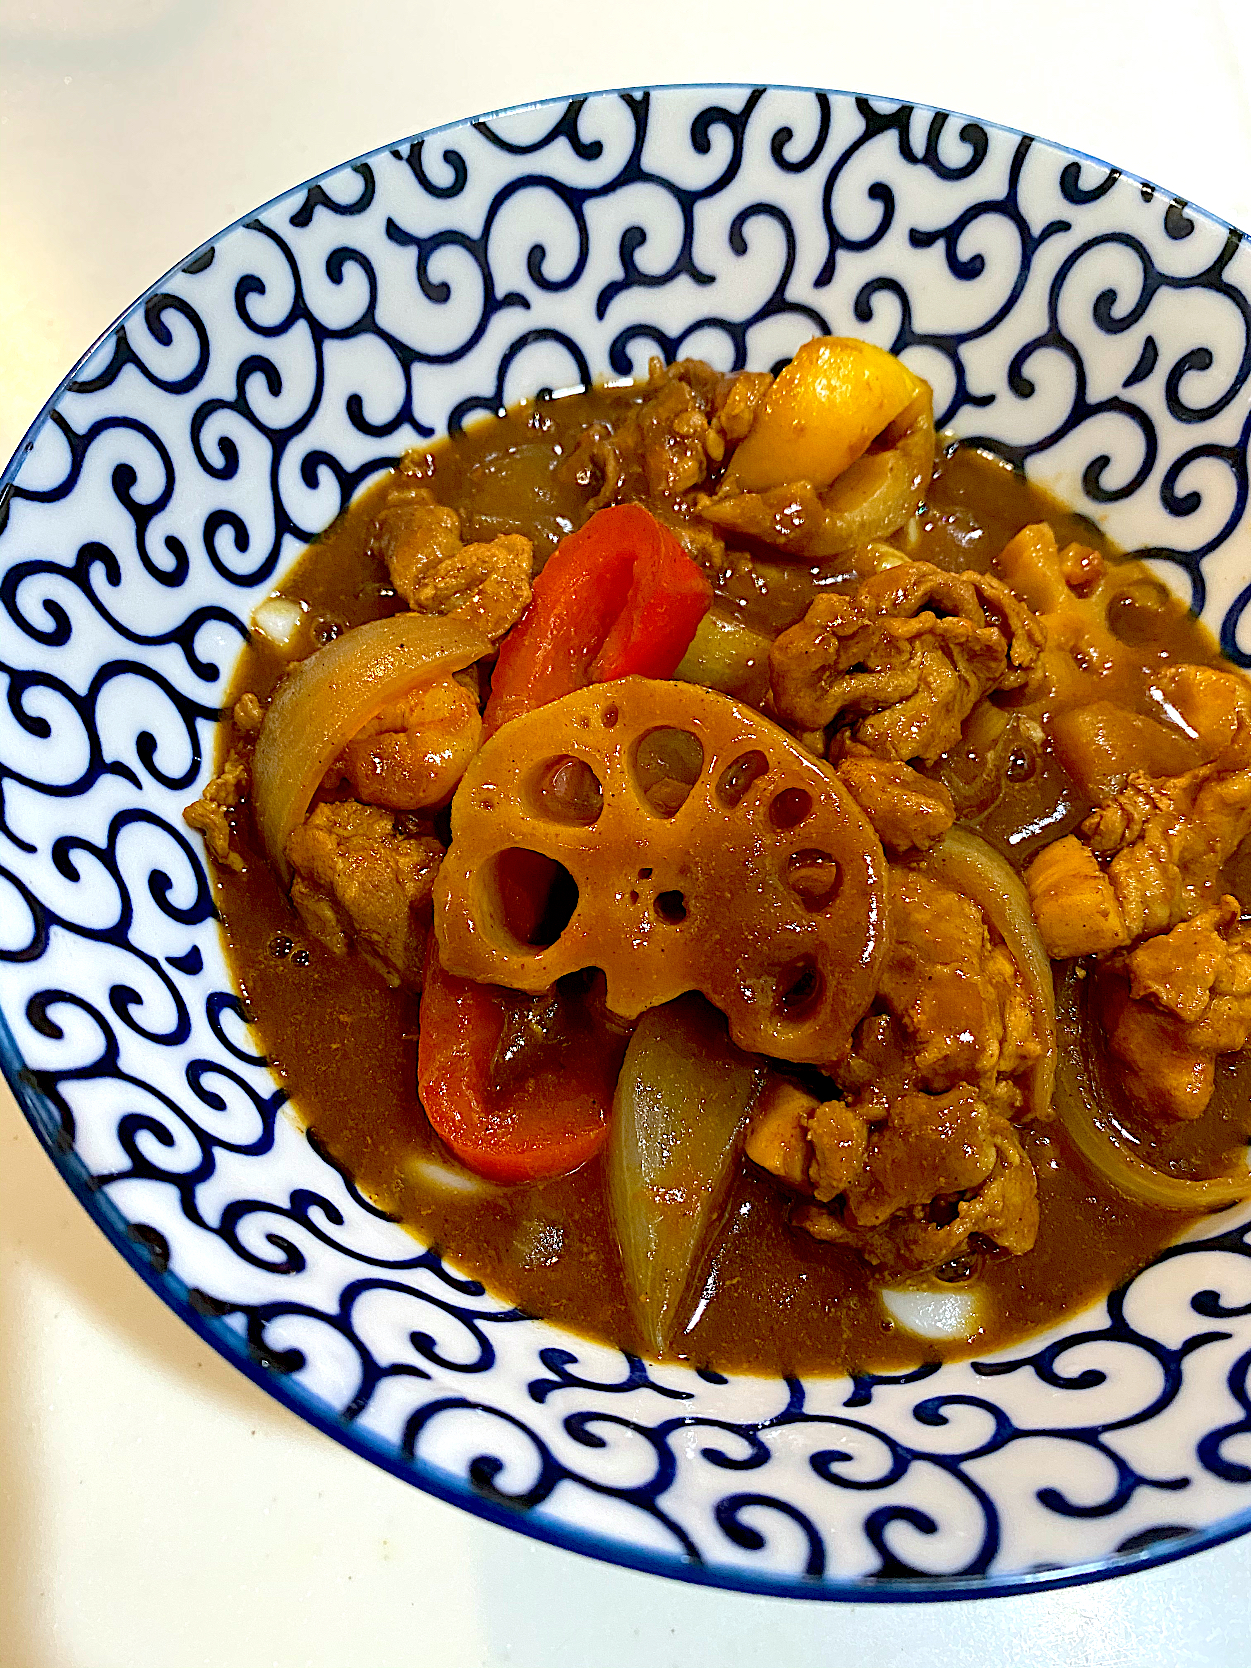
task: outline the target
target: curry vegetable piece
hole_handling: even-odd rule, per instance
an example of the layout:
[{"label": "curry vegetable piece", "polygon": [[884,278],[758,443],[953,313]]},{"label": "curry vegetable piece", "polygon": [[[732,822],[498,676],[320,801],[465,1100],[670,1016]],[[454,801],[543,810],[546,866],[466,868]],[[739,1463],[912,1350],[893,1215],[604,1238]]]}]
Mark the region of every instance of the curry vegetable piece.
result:
[{"label": "curry vegetable piece", "polygon": [[683,1316],[683,1302],[699,1259],[717,1225],[717,1215],[740,1150],[740,1136],[766,1073],[763,1062],[746,1057],[729,1042],[723,1018],[698,997],[689,995],[646,1012],[634,1031],[618,1078],[607,1152],[607,1174],[612,1221],[621,1252],[629,1300],[647,1344],[658,1356],[664,1353]]},{"label": "curry vegetable piece", "polygon": [[678,665],[713,597],[708,577],[684,551],[675,536],[642,505],[629,503],[598,510],[577,532],[563,539],[536,579],[529,609],[501,644],[483,722],[489,734],[513,718],[586,684],[608,681],[633,674],[666,679]]},{"label": "curry vegetable piece", "polygon": [[[561,1025],[562,996],[556,990],[522,1004],[502,989],[449,975],[440,964],[436,941],[431,934],[426,953],[417,1055],[417,1086],[421,1104],[440,1139],[470,1171],[499,1183],[520,1183],[563,1175],[584,1165],[604,1143],[624,1041],[575,1001],[565,1015],[575,1021],[571,1032]],[[554,1027],[563,1034],[559,1048],[524,1052],[525,1071],[508,1072],[509,1031],[516,1047],[518,1021],[523,1029]]]},{"label": "curry vegetable piece", "polygon": [[768,692],[768,663],[771,640],[745,624],[735,615],[714,611],[707,612],[700,621],[689,646],[673,675],[679,681],[698,684],[755,705]]},{"label": "curry vegetable piece", "polygon": [[734,453],[724,479],[725,491],[757,492],[802,479],[818,490],[827,486],[868,450],[871,442],[909,406],[923,385],[898,359],[876,345],[850,338],[822,337],[804,343],[777,376],[754,415],[750,431]]},{"label": "curry vegetable piece", "polygon": [[[596,966],[606,973],[608,1007],[628,1018],[695,988],[724,1013],[737,1046],[792,1061],[829,1062],[841,1055],[873,996],[885,943],[885,859],[873,828],[834,774],[761,714],[698,686],[631,677],[577,691],[508,723],[476,754],[452,802],[452,842],[436,885],[435,926],[443,965],[454,974],[535,993],[568,973]],[[531,853],[566,870],[577,889],[576,907],[553,942],[541,942],[510,910],[516,863],[534,863]],[[568,807],[551,790],[569,771],[571,760],[596,788]]]},{"label": "curry vegetable piece", "polygon": [[890,353],[855,339],[824,337],[806,342],[754,406],[749,430],[733,455],[715,495],[698,497],[697,507],[704,518],[727,531],[759,539],[790,557],[811,559],[836,554],[897,531],[915,512],[932,474],[935,447],[931,389]]},{"label": "curry vegetable piece", "polygon": [[703,517],[728,534],[754,538],[774,548],[780,557],[808,561],[846,553],[900,531],[916,512],[932,476],[935,447],[931,393],[926,386],[883,433],[874,448],[857,459],[827,487],[819,491],[805,480],[787,482],[754,494],[723,489],[711,497],[700,496],[695,504]]}]

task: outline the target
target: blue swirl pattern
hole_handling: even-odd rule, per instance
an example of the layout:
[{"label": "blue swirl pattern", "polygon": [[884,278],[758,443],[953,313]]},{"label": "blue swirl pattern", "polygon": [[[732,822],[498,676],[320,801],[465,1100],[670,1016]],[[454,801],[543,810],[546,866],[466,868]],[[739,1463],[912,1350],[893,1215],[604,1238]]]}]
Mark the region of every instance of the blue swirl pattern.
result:
[{"label": "blue swirl pattern", "polygon": [[698,354],[725,368],[775,366],[814,332],[860,333],[901,354],[934,384],[941,423],[996,450],[1154,561],[1212,626],[1232,660],[1251,665],[1251,566],[1244,555],[1251,417],[1251,272],[1239,234],[1118,170],[971,119],[847,94],[725,87],[608,94],[522,109],[416,138],[325,175],[223,233],[138,301],[56,395],[0,484],[0,1048],[14,1089],[66,1177],[108,1233],[191,1325],[303,1415],[402,1476],[535,1535],[661,1573],[805,1596],[932,1596],[1056,1583],[1157,1560],[1246,1527],[1251,1511],[1251,1245],[1246,1217],[1227,1212],[1108,1299],[1017,1354],[894,1375],[784,1383],[658,1366],[572,1337],[501,1302],[379,1211],[286,1111],[225,966],[200,850],[179,817],[210,769],[215,724],[252,608],[297,551],[407,448],[526,396],[643,371],[648,355]]}]

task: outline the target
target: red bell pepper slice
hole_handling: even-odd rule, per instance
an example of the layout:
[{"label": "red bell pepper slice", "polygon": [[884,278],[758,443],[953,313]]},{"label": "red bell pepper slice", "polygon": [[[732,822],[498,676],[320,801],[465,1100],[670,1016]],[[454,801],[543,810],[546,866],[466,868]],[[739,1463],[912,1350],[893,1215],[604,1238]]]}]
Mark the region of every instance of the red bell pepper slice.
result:
[{"label": "red bell pepper slice", "polygon": [[640,505],[628,504],[600,510],[578,531],[562,541],[535,580],[530,605],[501,645],[484,717],[488,735],[510,719],[589,684],[635,675],[666,679],[677,668],[713,598],[710,583],[698,565],[687,556],[675,536]]},{"label": "red bell pepper slice", "polygon": [[449,974],[440,965],[435,934],[430,933],[421,1000],[417,1071],[419,1099],[435,1132],[466,1167],[493,1182],[520,1183],[569,1173],[588,1161],[607,1138],[611,1106],[626,1041],[599,1034],[592,1025],[557,1054],[540,1054],[532,1068],[503,1091],[491,1082],[492,1064],[506,1024],[506,1001],[511,993]]}]

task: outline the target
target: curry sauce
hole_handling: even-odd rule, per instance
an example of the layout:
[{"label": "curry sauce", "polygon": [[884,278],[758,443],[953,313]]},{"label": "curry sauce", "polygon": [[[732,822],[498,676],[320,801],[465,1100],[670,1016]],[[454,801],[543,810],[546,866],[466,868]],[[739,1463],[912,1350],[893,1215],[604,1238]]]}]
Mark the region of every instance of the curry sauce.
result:
[{"label": "curry sauce", "polygon": [[[302,930],[245,817],[236,830],[243,869],[218,868],[215,884],[231,964],[265,1047],[296,1112],[364,1191],[457,1265],[530,1313],[634,1351],[643,1348],[628,1302],[609,1218],[601,1157],[566,1177],[525,1185],[448,1187],[456,1169],[426,1120],[415,1091],[420,998],[413,990],[389,987],[356,956],[337,957]],[[892,1322],[858,1256],[795,1229],[771,1179],[741,1164],[704,1265],[689,1289],[691,1317],[670,1353],[695,1365],[726,1371],[828,1373],[909,1368],[921,1361],[997,1350],[1116,1287],[1197,1218],[1136,1204],[1090,1172],[1057,1123],[1036,1122],[1017,1131],[1037,1175],[1040,1227],[1034,1248],[1021,1255],[978,1255],[941,1271],[945,1278],[977,1282],[982,1329],[957,1342],[925,1342]],[[552,466],[590,422],[612,418],[643,398],[637,389],[600,389],[511,411],[431,450],[424,465],[441,502],[458,511],[477,539],[512,530],[531,537],[539,563],[582,518],[586,497]],[[951,572],[984,571],[1021,528],[1046,521],[1062,546],[1074,540],[1116,560],[1094,525],[1067,511],[989,453],[951,444],[940,450],[923,505],[896,542],[902,555]],[[962,818],[1020,871],[1041,846],[1075,829],[1093,806],[1050,749],[1012,750],[994,762],[975,734],[931,771],[951,787]],[[302,652],[403,606],[367,537],[387,483],[364,494],[299,561],[282,586],[304,609]],[[750,542],[727,538],[725,561],[712,576],[716,607],[770,636],[800,619],[815,596],[852,590],[860,576],[847,558],[780,562]],[[1179,1175],[1205,1175],[1242,1149],[1251,1123],[1251,1068],[1243,1056],[1221,1060],[1215,1104],[1199,1123],[1145,1127],[1108,1081],[1109,1113],[1159,1166]],[[1127,563],[1107,623],[1151,663],[1216,664],[1220,658],[1206,633],[1145,569]],[[257,637],[241,658],[234,690],[267,698],[288,663]],[[1245,903],[1251,900],[1251,865],[1239,858],[1225,877]],[[1142,692],[1125,686],[1116,695],[1132,707]]]}]

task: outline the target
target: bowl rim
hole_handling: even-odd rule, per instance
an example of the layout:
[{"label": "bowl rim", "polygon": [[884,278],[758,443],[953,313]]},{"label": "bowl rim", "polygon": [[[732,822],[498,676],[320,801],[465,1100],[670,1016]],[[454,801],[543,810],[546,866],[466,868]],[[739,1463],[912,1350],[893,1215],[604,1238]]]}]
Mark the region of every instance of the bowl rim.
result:
[{"label": "bowl rim", "polygon": [[[1162,1539],[1139,1550],[1072,1565],[1040,1567],[996,1576],[873,1577],[777,1576],[734,1567],[686,1562],[586,1528],[564,1527],[497,1500],[415,1458],[406,1462],[382,1440],[327,1412],[323,1402],[259,1359],[239,1333],[193,1301],[191,1287],[157,1263],[111,1200],[97,1187],[79,1155],[62,1139],[51,1102],[40,1092],[0,1009],[0,1068],[19,1107],[58,1174],[114,1249],[183,1324],[258,1387],[308,1425],[398,1479],[479,1518],[558,1548],[648,1575],[753,1595],[843,1603],[930,1603],[1015,1596],[1090,1584],[1162,1566],[1235,1539],[1251,1530],[1251,1506],[1200,1529]],[[282,201],[331,177],[404,146],[493,121],[590,100],[631,94],[770,91],[818,94],[937,111],[1009,136],[1029,137],[1069,157],[1103,167],[1242,239],[1246,235],[1224,218],[1129,169],[1059,141],[988,118],[894,95],[793,83],[693,81],[603,87],[502,106],[401,136],[331,165],[283,189],[212,234],[153,281],[120,312],[77,359],[32,420],[0,474],[0,530],[5,526],[11,485],[53,411],[87,363],[130,315],[212,247]]]}]

